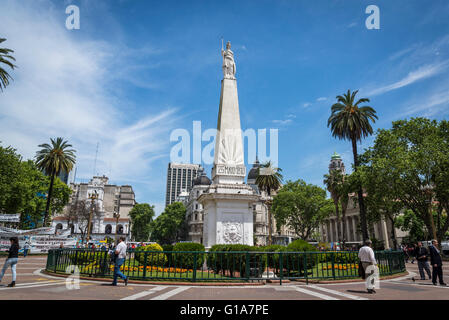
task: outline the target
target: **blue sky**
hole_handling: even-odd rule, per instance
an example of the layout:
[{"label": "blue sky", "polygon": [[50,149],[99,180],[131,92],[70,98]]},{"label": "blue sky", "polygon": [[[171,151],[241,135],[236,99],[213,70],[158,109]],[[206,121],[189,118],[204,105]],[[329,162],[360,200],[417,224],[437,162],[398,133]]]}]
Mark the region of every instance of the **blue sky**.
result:
[{"label": "blue sky", "polygon": [[[447,120],[449,112],[449,2],[442,0],[425,1],[409,0],[386,1],[382,0],[264,1],[150,1],[136,0],[98,1],[3,0],[0,15],[0,36],[7,38],[6,46],[15,50],[18,68],[12,74],[15,80],[0,96],[0,137],[3,145],[13,145],[26,158],[33,158],[39,144],[48,141],[50,137],[62,136],[70,141],[78,152],[77,179],[86,181],[94,172],[95,149],[99,142],[96,173],[108,175],[113,183],[133,185],[138,201],[156,205],[157,214],[162,211],[165,199],[166,173],[171,146],[169,135],[176,127],[192,131],[192,121],[201,121],[203,129],[216,128],[221,78],[221,37],[231,41],[236,61],[241,123],[243,129],[279,128],[279,164],[287,180],[303,179],[322,186],[322,179],[334,150],[341,154],[348,168],[352,162],[351,143],[333,139],[326,123],[336,96],[346,91],[360,89],[359,97],[368,97],[380,116],[373,128],[389,128],[392,121],[417,116]],[[80,7],[81,25],[80,30],[67,30],[65,9],[70,3]],[[375,3],[380,9],[380,30],[367,30],[365,7]],[[369,147],[373,137],[365,140],[359,148]]]}]

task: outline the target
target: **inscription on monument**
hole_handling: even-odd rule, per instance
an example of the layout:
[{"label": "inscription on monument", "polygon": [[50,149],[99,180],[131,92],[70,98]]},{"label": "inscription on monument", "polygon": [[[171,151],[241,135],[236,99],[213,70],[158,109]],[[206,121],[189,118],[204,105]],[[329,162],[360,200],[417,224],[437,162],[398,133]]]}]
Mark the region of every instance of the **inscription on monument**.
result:
[{"label": "inscription on monument", "polygon": [[217,165],[217,174],[221,175],[236,176],[245,176],[246,174],[246,167],[244,166],[235,166],[221,165]]}]

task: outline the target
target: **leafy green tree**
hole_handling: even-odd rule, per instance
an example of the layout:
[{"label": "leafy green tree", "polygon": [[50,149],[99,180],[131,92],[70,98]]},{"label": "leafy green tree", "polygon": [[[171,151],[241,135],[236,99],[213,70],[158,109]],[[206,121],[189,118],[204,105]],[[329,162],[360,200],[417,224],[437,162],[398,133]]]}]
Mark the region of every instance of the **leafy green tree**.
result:
[{"label": "leafy green tree", "polygon": [[137,241],[148,241],[150,235],[151,229],[151,225],[153,218],[155,214],[154,210],[154,206],[152,206],[146,203],[136,204],[133,208],[129,213],[132,223],[132,230],[133,238]]},{"label": "leafy green tree", "polygon": [[23,204],[22,201],[22,181],[23,177],[21,173],[21,163],[22,159],[20,155],[16,153],[15,149],[11,147],[4,147],[0,146],[0,212],[4,214],[15,214],[19,212]]},{"label": "leafy green tree", "polygon": [[[23,229],[35,228],[42,219],[45,208],[45,194],[51,180],[39,171],[32,160],[23,161],[20,155],[11,147],[0,147],[0,213],[13,214],[19,213],[21,216],[19,227]],[[71,191],[69,187],[56,178],[54,184],[54,189],[51,204],[52,211],[56,213],[60,213],[68,202]]]},{"label": "leafy green tree", "polygon": [[166,244],[171,244],[171,243],[182,239],[185,234],[186,230],[186,224],[185,220],[186,210],[185,206],[180,202],[174,202],[166,207],[164,211],[151,223],[151,239],[159,243]]},{"label": "leafy green tree", "polygon": [[[2,91],[9,83],[10,78],[12,81],[12,77],[9,74],[1,65],[5,65],[13,69],[16,67],[13,63],[12,61],[15,61],[15,58],[10,54],[14,52],[14,51],[10,49],[6,48],[0,48],[0,91]],[[7,40],[4,38],[0,38],[0,43],[1,43]]]},{"label": "leafy green tree", "polygon": [[427,231],[424,223],[422,219],[416,216],[412,210],[405,210],[402,214],[397,217],[396,222],[396,226],[403,231],[408,232],[408,236],[402,242],[409,243],[416,243],[424,239],[428,239],[429,235]]},{"label": "leafy green tree", "polygon": [[274,167],[270,160],[260,166],[258,169],[258,175],[256,179],[256,183],[260,191],[266,192],[267,196],[263,201],[267,207],[268,215],[268,233],[269,231],[268,240],[268,245],[272,245],[272,216],[271,211],[272,201],[271,194],[276,191],[281,187],[283,177],[281,173],[282,169]]},{"label": "leafy green tree", "polygon": [[[416,217],[422,220],[432,238],[437,238],[440,243],[449,228],[448,212],[449,208],[449,123],[445,120],[439,122],[423,118],[413,118],[407,121],[403,120],[393,122],[392,130],[379,129],[374,145],[370,150],[368,156],[369,165],[380,175],[377,188],[384,188],[389,191],[396,200],[401,202],[404,208],[412,210]],[[438,220],[435,225],[435,216]],[[384,185],[380,184],[383,179]]]},{"label": "leafy green tree", "polygon": [[[361,178],[366,192],[367,218],[371,225],[379,221],[383,218],[388,221],[389,221],[392,227],[390,237],[392,239],[394,249],[398,249],[398,244],[395,231],[397,226],[396,222],[401,213],[404,208],[404,204],[396,198],[398,190],[395,189],[395,184],[389,179],[393,178],[387,173],[389,164],[388,159],[377,159],[371,163],[371,161],[367,162],[370,157],[371,151],[367,150],[361,157],[361,166],[359,170],[359,175]],[[371,232],[371,238],[374,238],[374,232]]]},{"label": "leafy green tree", "polygon": [[39,169],[45,171],[50,177],[50,184],[47,197],[47,201],[44,220],[44,225],[46,225],[49,217],[49,213],[55,177],[59,175],[61,171],[68,173],[72,170],[76,158],[74,149],[68,149],[73,146],[60,137],[51,140],[51,145],[46,143],[38,146],[42,149],[36,153],[36,163]]},{"label": "leafy green tree", "polygon": [[[328,120],[328,127],[331,126],[332,136],[337,138],[351,141],[352,145],[354,161],[354,171],[357,171],[358,165],[357,142],[372,134],[373,130],[370,123],[370,119],[373,123],[377,119],[376,112],[371,106],[363,106],[359,107],[359,105],[371,101],[367,98],[362,98],[355,102],[355,97],[359,90],[352,92],[349,89],[348,92],[342,96],[340,95],[336,97],[337,101],[331,108],[332,113]],[[358,196],[362,234],[364,240],[368,239],[368,234],[366,220],[366,212],[363,199],[363,190],[361,184],[358,189]]]},{"label": "leafy green tree", "polygon": [[279,191],[273,199],[273,211],[278,227],[287,226],[293,230],[297,236],[306,241],[312,234],[325,220],[334,209],[333,203],[331,199],[326,199],[326,191],[318,186],[307,184],[302,179],[295,182],[288,181]]}]

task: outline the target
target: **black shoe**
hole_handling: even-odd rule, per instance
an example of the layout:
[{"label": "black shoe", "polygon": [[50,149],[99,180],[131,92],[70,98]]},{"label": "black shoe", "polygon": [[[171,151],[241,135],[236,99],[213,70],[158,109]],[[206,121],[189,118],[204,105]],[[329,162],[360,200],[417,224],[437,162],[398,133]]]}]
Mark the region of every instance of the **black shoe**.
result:
[{"label": "black shoe", "polygon": [[15,287],[15,281],[12,281],[9,285],[8,283],[8,287]]},{"label": "black shoe", "polygon": [[447,284],[445,283],[440,283],[440,286],[447,286]]},{"label": "black shoe", "polygon": [[109,284],[112,286],[117,286],[117,284],[111,283],[113,284]]},{"label": "black shoe", "polygon": [[376,292],[374,289],[371,289],[372,294],[373,293],[377,293]]},{"label": "black shoe", "polygon": [[128,278],[125,278],[124,282],[126,287],[128,284]]},{"label": "black shoe", "polygon": [[436,284],[438,283],[433,283],[434,286],[438,285]]}]

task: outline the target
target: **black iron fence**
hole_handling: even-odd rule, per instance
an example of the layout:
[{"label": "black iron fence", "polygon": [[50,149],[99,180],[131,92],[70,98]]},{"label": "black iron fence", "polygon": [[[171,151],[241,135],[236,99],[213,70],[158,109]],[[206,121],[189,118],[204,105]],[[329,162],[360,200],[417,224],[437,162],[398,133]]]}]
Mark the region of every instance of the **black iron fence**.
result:
[{"label": "black iron fence", "polygon": [[[153,280],[202,282],[209,281],[227,282],[238,281],[284,280],[340,279],[358,278],[358,252],[351,251],[319,252],[287,252],[283,251],[275,252],[210,252],[176,251],[165,252],[159,251],[135,251],[129,250],[127,254],[125,260],[120,269],[129,279],[142,280]],[[49,251],[46,268],[50,272],[66,274],[77,272],[82,276],[109,278],[113,276],[114,270],[114,262],[107,251],[87,249],[57,249]],[[390,275],[405,272],[405,265],[402,251],[376,251],[375,254],[378,265],[380,276]]]}]

